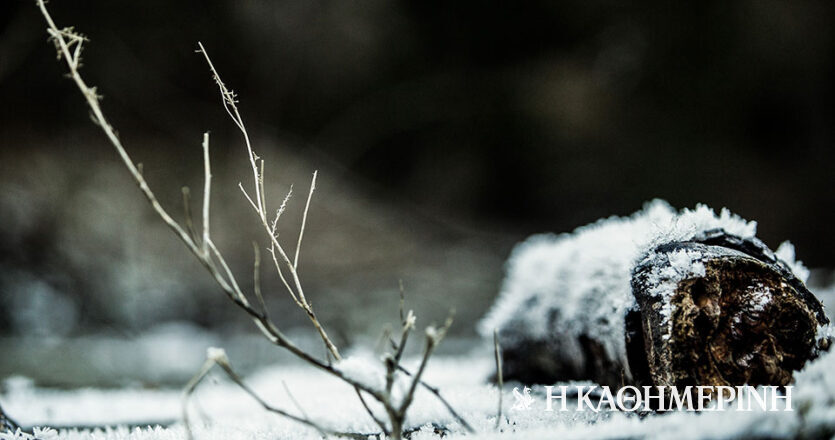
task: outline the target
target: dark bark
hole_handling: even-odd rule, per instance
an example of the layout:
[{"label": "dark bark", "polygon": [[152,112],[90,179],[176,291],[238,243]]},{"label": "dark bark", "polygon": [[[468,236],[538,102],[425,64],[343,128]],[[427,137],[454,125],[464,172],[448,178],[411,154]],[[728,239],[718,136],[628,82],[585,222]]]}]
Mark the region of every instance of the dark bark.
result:
[{"label": "dark bark", "polygon": [[[665,244],[651,251],[659,256],[683,250],[694,251],[704,256],[705,275],[681,280],[670,298],[661,298],[650,294],[653,281],[647,276],[667,259],[651,258],[636,267],[632,276],[632,288],[638,311],[627,316],[627,352],[634,383],[641,385],[786,385],[791,382],[793,372],[800,369],[821,350],[827,349],[830,341],[817,339],[817,329],[829,322],[820,303],[800,279],[758,239],[743,239],[714,229],[701,234],[690,241]],[[659,301],[669,301],[675,311],[670,317],[664,317]],[[663,326],[672,326],[668,336],[661,330]]]}]

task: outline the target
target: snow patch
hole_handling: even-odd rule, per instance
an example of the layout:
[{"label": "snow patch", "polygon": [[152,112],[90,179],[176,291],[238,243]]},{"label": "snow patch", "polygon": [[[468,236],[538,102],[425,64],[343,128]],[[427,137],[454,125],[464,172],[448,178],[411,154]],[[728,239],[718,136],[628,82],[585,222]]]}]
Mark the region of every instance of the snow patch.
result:
[{"label": "snow patch", "polygon": [[385,387],[385,370],[381,360],[372,357],[367,355],[354,355],[345,358],[334,364],[334,368],[346,376],[346,377],[367,387],[374,390],[383,391]]},{"label": "snow patch", "polygon": [[[678,412],[643,417],[617,412],[544,411],[544,390],[534,386],[535,403],[529,411],[513,411],[512,384],[505,387],[504,418],[495,430],[497,389],[483,380],[492,367],[492,352],[479,353],[435,358],[428,367],[426,380],[440,388],[444,396],[479,431],[475,437],[464,430],[433,397],[424,391],[418,393],[407,423],[408,427],[424,427],[412,438],[427,440],[439,438],[429,426],[436,423],[450,430],[445,439],[577,439],[641,438],[646,439],[686,438],[695,440],[725,438],[816,438],[835,429],[835,353],[826,353],[797,374],[792,396],[793,411],[760,411],[742,412],[734,410],[696,413]],[[157,391],[134,389],[111,391],[55,391],[35,388],[29,392],[38,398],[23,401],[16,395],[4,395],[4,407],[26,424],[74,423],[66,417],[70,413],[88,416],[77,420],[79,424],[89,423],[90,415],[97,414],[96,424],[121,423],[120,413],[132,414],[134,421],[162,415],[154,406],[164,406],[171,421],[179,419],[179,390]],[[246,381],[276,406],[292,410],[294,406],[285,395],[281,383],[286,382],[299,404],[312,419],[327,427],[358,433],[375,433],[378,429],[364,412],[351,388],[321,372],[307,367],[280,366],[267,369]],[[265,413],[234,385],[222,381],[201,387],[195,397],[211,422],[203,423],[195,416],[194,437],[201,440],[311,440],[321,438],[317,432],[286,419]],[[184,439],[183,426],[126,429],[122,427],[93,430],[38,431],[42,440],[178,440]],[[0,440],[23,440],[29,437],[7,433],[0,435]]]}]

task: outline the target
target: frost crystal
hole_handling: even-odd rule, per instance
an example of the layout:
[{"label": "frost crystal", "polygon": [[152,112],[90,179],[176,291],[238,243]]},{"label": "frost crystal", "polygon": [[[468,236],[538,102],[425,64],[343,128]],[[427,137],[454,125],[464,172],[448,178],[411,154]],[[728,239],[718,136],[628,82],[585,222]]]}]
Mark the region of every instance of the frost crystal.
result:
[{"label": "frost crystal", "polygon": [[224,349],[216,347],[209,347],[207,350],[207,359],[211,360],[218,363],[228,362],[228,358],[226,353]]},{"label": "frost crystal", "polygon": [[416,321],[416,317],[413,312],[413,310],[409,310],[405,319],[405,325],[403,325],[407,328],[414,328]]},{"label": "frost crystal", "polygon": [[767,289],[759,289],[752,292],[752,296],[753,302],[752,301],[753,310],[759,312],[764,310],[768,304],[772,299],[772,293]]}]

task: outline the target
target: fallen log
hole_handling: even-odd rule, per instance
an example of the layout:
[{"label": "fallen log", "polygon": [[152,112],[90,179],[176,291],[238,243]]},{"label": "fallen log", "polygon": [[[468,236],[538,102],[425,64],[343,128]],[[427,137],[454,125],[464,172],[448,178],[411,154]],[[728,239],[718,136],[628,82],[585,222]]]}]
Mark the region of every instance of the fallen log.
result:
[{"label": "fallen log", "polygon": [[755,237],[756,222],[748,222],[724,210],[718,215],[705,206],[677,212],[664,202],[655,201],[630,217],[605,219],[567,234],[534,236],[517,246],[508,263],[507,274],[498,300],[478,328],[485,337],[497,329],[504,354],[503,379],[546,384],[570,380],[589,380],[607,386],[642,385],[686,386],[786,385],[792,382],[792,373],[829,347],[828,320],[821,304],[804,284],[808,272],[794,257],[793,247],[785,242],[775,253]]}]

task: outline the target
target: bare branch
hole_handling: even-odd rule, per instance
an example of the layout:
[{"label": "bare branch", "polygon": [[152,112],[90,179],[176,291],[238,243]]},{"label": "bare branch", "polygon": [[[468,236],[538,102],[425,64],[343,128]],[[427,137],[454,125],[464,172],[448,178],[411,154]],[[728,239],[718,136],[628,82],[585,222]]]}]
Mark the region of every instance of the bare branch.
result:
[{"label": "bare branch", "polygon": [[208,240],[207,245],[212,252],[226,274],[227,279],[231,285],[234,293],[241,302],[248,305],[248,301],[238,285],[233,273],[226,262],[224,258],[211,239]]},{"label": "bare branch", "polygon": [[497,374],[498,398],[496,428],[500,427],[500,423],[502,416],[503,385],[502,360],[502,356],[500,346],[498,340],[498,330],[494,329],[493,333],[494,351]]},{"label": "bare branch", "polygon": [[[260,203],[261,209],[266,210],[266,205],[265,186],[264,181],[265,183],[265,175],[264,177],[265,169],[265,162],[262,158],[260,161],[260,171],[258,175],[258,181],[255,183],[260,190]],[[266,213],[263,215],[266,216]]]},{"label": "bare branch", "polygon": [[298,270],[298,262],[300,250],[304,232],[305,230],[308,213],[311,201],[315,188],[318,171],[314,171],[307,199],[304,210],[296,249],[293,264],[294,269]]},{"label": "bare branch", "polygon": [[195,231],[191,209],[191,203],[190,190],[187,186],[181,187],[183,202],[183,206],[186,229],[189,233],[195,243],[197,242],[197,236]]},{"label": "bare branch", "polygon": [[295,293],[293,289],[289,284],[281,268],[281,265],[278,260],[276,254],[275,247],[272,243],[269,251],[271,254],[273,262],[280,279],[285,287],[287,291],[293,300],[300,308],[304,309],[304,305],[300,302]]},{"label": "bare branch", "polygon": [[261,258],[257,242],[253,242],[254,259],[253,278],[253,288],[260,307],[264,316],[269,320],[267,308],[261,289],[260,274],[260,268]]},{"label": "bare branch", "polygon": [[[465,418],[458,413],[455,409],[442,395],[439,388],[431,385],[422,380],[416,381],[425,389],[435,396],[437,400],[441,402],[450,414],[470,433],[476,433],[475,429],[469,423]],[[451,325],[454,314],[454,310],[452,310],[440,332],[435,330],[434,335],[435,340],[434,344],[437,345],[442,337],[444,336]],[[414,375],[407,369],[398,363],[396,366],[397,370],[403,373],[407,376],[414,378]]]},{"label": "bare branch", "polygon": [[237,373],[233,370],[228,362],[217,362],[217,365],[243,390],[248,394],[266,410],[273,413],[277,414],[306,425],[325,433],[340,437],[354,437],[353,433],[344,433],[322,427],[316,423],[304,417],[297,416],[275,407],[269,404],[265,401],[253,390],[249,387]]},{"label": "bare branch", "polygon": [[454,311],[451,311],[449,316],[443,326],[439,328],[427,327],[426,331],[426,335],[424,353],[417,371],[413,376],[409,389],[398,409],[398,413],[405,415],[405,413],[412,401],[417,387],[420,382],[428,361],[438,344],[445,336],[453,321]]},{"label": "bare branch", "polygon": [[[328,335],[306,298],[298,274],[297,265],[299,251],[298,246],[293,261],[291,261],[284,249],[278,241],[274,229],[267,220],[262,192],[263,180],[257,164],[260,158],[253,152],[247,131],[237,106],[235,96],[225,85],[221,79],[202,43],[198,43],[200,50],[207,62],[223,99],[223,105],[230,117],[244,136],[248,154],[253,173],[254,183],[256,191],[254,198],[250,197],[244,188],[242,183],[239,183],[239,187],[258,215],[261,222],[271,241],[271,249],[277,251],[282,261],[289,271],[294,289],[287,289],[296,300],[298,305],[303,309],[319,334],[330,354],[335,359],[339,360],[341,357],[337,348]],[[316,172],[314,174],[297,245],[300,246],[305,226],[307,212],[311,198],[315,188]],[[289,287],[289,282],[284,284]],[[279,261],[276,256],[275,261]]]},{"label": "bare branch", "polygon": [[[469,424],[441,394],[439,388],[421,380],[420,385],[436,397],[444,406],[451,415],[470,433],[476,433],[475,429]],[[412,376],[412,374],[409,370],[402,366],[398,366],[397,369],[407,376]]]},{"label": "bare branch", "polygon": [[184,389],[181,399],[181,408],[183,424],[186,432],[186,436],[188,440],[193,440],[193,435],[188,414],[188,402],[190,397],[193,393],[198,385],[208,373],[214,365],[214,361],[211,359],[207,359],[198,372],[187,384]]},{"label": "bare branch", "polygon": [[237,106],[234,92],[228,90],[220,77],[202,43],[198,41],[199,51],[203,54],[223,98],[223,105],[229,115],[237,125],[243,136],[246,144],[248,156],[252,169],[255,185],[255,198],[258,204],[256,210],[261,218],[265,220],[264,206],[262,204],[262,200],[261,190],[258,183],[260,179],[257,165],[258,157],[253,151],[249,136],[242,119]]},{"label": "bare branch", "polygon": [[[409,334],[414,327],[414,315],[412,311],[404,313],[402,296],[400,317],[402,326],[400,342],[395,345],[395,353],[386,360],[388,386],[385,391],[369,387],[352,378],[330,364],[315,357],[298,347],[284,335],[269,317],[260,284],[260,252],[254,243],[254,266],[253,270],[254,292],[260,311],[251,305],[222,254],[212,240],[210,227],[211,185],[212,178],[209,149],[209,133],[203,134],[204,181],[202,215],[202,237],[195,232],[188,188],[183,191],[185,227],[175,221],[161,205],[143,177],[142,165],[134,163],[124,148],[115,129],[110,125],[99,104],[101,98],[94,87],[88,86],[79,73],[83,44],[88,40],[70,28],[58,29],[45,7],[45,0],[36,0],[48,26],[48,32],[56,48],[59,58],[65,61],[69,70],[69,75],[86,100],[94,123],[101,128],[152,208],[207,270],[227,297],[251,318],[263,335],[274,344],[288,351],[303,361],[353,386],[368,415],[381,427],[383,434],[398,439],[403,435],[402,429],[406,411],[411,403],[418,385],[422,385],[436,396],[462,425],[472,432],[471,428],[441,396],[437,389],[426,384],[421,378],[429,358],[451,324],[451,318],[438,330],[428,329],[424,354],[419,368],[414,375],[406,398],[396,408],[391,399],[391,384],[395,375],[401,371],[410,375],[400,364]],[[339,352],[327,334],[306,297],[298,273],[300,251],[318,173],[314,172],[304,210],[295,251],[292,261],[279,242],[277,225],[292,192],[292,188],[277,211],[274,221],[269,222],[266,215],[265,162],[254,153],[249,136],[238,108],[235,94],[221,80],[202,44],[198,43],[220,92],[224,109],[244,136],[255,189],[254,197],[250,197],[241,182],[239,186],[245,197],[257,214],[270,241],[269,251],[283,284],[295,302],[307,315],[325,344],[328,359],[341,360]],[[214,364],[220,366],[232,380],[255,399],[267,410],[320,430],[324,434],[346,436],[356,438],[357,434],[341,433],[325,429],[310,421],[301,409],[302,416],[296,416],[267,404],[235,373],[222,351],[210,352],[209,359],[186,386],[183,397],[183,415],[188,437],[193,438],[188,421],[187,400]],[[365,400],[366,394],[381,403],[389,417],[391,429],[373,413]],[[289,277],[285,277],[282,269],[288,270]]]},{"label": "bare branch", "polygon": [[204,171],[203,212],[203,219],[202,224],[203,228],[202,249],[204,255],[209,256],[209,249],[208,244],[210,240],[210,211],[211,189],[211,182],[212,178],[209,151],[209,132],[205,132],[203,136],[203,141],[202,145],[203,149]]},{"label": "bare branch", "polygon": [[394,356],[394,361],[399,364],[403,354],[410,332],[414,328],[416,320],[415,316],[412,310],[409,310],[403,322],[401,332],[401,338],[399,343],[397,343],[397,350]]},{"label": "bare branch", "polygon": [[[58,50],[59,57],[66,60],[71,77],[85,98],[96,123],[101,127],[108,139],[117,151],[124,164],[154,210],[207,269],[222,289],[235,303],[256,320],[263,333],[277,345],[283,347],[302,359],[356,387],[367,392],[379,400],[385,399],[378,391],[366,387],[331,367],[314,358],[294,345],[270,322],[250,306],[224,258],[209,236],[204,245],[211,251],[210,255],[205,255],[185,229],[176,222],[159,203],[144,179],[139,167],[133,162],[122,145],[115,131],[108,122],[98,103],[99,98],[94,88],[87,86],[77,70],[79,57],[70,53],[70,46],[78,43],[84,39],[70,29],[59,30],[48,13],[43,0],[38,0],[38,5],[49,27],[49,32]],[[229,113],[244,132],[240,117],[234,105],[234,95],[226,90],[219,78],[215,77],[224,95],[224,106],[233,105],[234,113]],[[286,263],[291,266],[287,257],[273,237],[273,242],[279,250]],[[205,159],[208,147],[204,134],[204,169],[209,170]],[[217,272],[211,255],[215,258],[225,273]],[[300,287],[297,276],[293,270],[295,284]],[[204,202],[204,216],[208,211],[208,204]],[[249,148],[250,156],[254,164],[255,157]],[[312,315],[312,310],[308,310],[308,316]],[[211,183],[207,177],[207,187]],[[254,177],[258,178],[257,169]],[[210,194],[207,190],[204,197]],[[324,331],[318,326],[320,333]]]},{"label": "bare branch", "polygon": [[[78,72],[82,43],[86,39],[69,28],[60,29],[56,26],[45,5],[44,0],[38,0],[38,6],[48,25],[48,31],[58,51],[59,57],[66,61],[70,76],[84,97],[96,123],[104,132],[110,142],[116,150],[121,160],[144,195],[154,210],[192,252],[198,250],[195,243],[184,228],[177,223],[160,204],[136,165],[123,147],[118,135],[105,116],[99,104],[100,97],[96,92],[95,87],[88,86]],[[72,54],[69,47],[74,44],[77,46]]]},{"label": "bare branch", "polygon": [[239,182],[238,186],[245,197],[256,212],[258,212],[258,208],[244,188],[241,182]]},{"label": "bare branch", "polygon": [[[337,431],[323,427],[309,419],[306,415],[298,416],[271,405],[265,401],[253,390],[249,387],[231,366],[223,350],[215,348],[209,348],[208,358],[199,371],[186,386],[183,393],[182,404],[183,418],[188,440],[193,440],[193,436],[188,418],[187,405],[188,399],[202,380],[215,365],[219,366],[234,383],[256,401],[261,407],[267,411],[287,418],[315,429],[325,436],[331,435],[339,437],[352,438],[358,438],[357,434]],[[288,394],[296,405],[298,404],[287,389]]]},{"label": "bare branch", "polygon": [[380,427],[382,432],[385,437],[391,434],[384,422],[374,414],[373,410],[369,406],[359,389],[355,388],[355,391],[360,401],[366,412],[375,423]]}]

